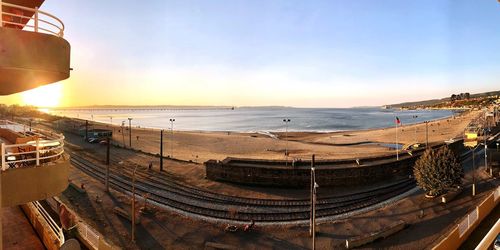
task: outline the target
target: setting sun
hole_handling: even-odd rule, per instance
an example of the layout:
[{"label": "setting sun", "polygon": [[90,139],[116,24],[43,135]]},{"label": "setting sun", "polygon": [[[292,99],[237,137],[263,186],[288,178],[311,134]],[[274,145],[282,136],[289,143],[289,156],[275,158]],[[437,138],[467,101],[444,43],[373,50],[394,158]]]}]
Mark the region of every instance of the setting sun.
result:
[{"label": "setting sun", "polygon": [[60,100],[62,96],[62,84],[60,83],[53,84],[42,86],[38,88],[27,91],[22,93],[22,100],[25,105],[31,105],[39,107],[55,107],[60,104]]}]

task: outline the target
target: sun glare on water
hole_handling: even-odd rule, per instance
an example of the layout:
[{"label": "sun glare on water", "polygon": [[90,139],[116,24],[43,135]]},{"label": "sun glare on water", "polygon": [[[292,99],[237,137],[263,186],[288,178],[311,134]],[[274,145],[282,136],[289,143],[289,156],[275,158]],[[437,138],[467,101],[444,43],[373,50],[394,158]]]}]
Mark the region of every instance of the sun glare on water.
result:
[{"label": "sun glare on water", "polygon": [[39,87],[22,93],[22,100],[25,105],[31,105],[39,107],[54,107],[59,106],[62,95],[62,83],[54,83],[56,84],[51,84]]}]

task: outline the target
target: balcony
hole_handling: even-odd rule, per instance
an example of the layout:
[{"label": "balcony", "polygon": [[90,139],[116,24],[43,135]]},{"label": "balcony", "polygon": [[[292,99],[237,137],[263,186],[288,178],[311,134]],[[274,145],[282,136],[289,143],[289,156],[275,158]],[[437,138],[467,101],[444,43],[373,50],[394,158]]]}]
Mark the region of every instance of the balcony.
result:
[{"label": "balcony", "polygon": [[70,65],[70,45],[63,37],[65,28],[63,22],[58,18],[51,14],[38,9],[38,7],[33,8],[14,3],[17,2],[24,2],[19,0],[0,0],[0,76],[0,95],[6,95],[27,90],[66,79],[69,77]]},{"label": "balcony", "polygon": [[32,201],[45,199],[56,195],[65,190],[68,184],[69,159],[64,153],[64,135],[42,130],[35,130],[31,129],[25,125],[4,120],[0,120],[0,138],[1,142],[0,146],[1,162],[1,185],[2,207],[7,207],[26,203]]}]

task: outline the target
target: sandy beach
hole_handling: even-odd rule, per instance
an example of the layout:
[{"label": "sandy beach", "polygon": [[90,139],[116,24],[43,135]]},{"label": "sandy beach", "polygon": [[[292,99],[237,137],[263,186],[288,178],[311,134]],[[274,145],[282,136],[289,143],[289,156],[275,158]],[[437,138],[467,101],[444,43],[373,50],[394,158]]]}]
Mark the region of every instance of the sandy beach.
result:
[{"label": "sandy beach", "polygon": [[[394,144],[396,140],[396,130],[394,126],[389,128],[325,133],[301,132],[276,133],[272,136],[254,133],[216,132],[194,131],[175,131],[165,130],[163,148],[165,157],[173,155],[173,158],[201,163],[211,159],[221,160],[227,157],[257,158],[266,159],[285,159],[285,150],[289,151],[289,159],[295,158],[308,159],[314,153],[318,159],[335,159],[358,158],[395,153],[395,150],[383,144]],[[464,130],[470,121],[478,117],[481,111],[466,112],[461,115],[433,121],[428,124],[428,133],[429,143],[441,142],[454,138],[461,138]],[[132,148],[155,154],[159,153],[160,147],[160,130],[132,127]],[[408,125],[402,124],[398,130],[399,143],[404,144],[416,142],[425,143],[426,139],[426,133],[425,124]],[[113,142],[120,145],[129,146],[129,132],[126,126],[124,130],[118,126],[113,126]],[[93,128],[111,128],[111,124],[97,124]]]}]

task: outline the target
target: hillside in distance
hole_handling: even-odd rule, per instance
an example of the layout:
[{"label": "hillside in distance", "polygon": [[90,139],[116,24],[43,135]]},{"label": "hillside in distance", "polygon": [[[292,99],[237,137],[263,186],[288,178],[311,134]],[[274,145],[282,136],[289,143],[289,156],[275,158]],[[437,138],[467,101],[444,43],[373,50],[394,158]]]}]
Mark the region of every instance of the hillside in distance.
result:
[{"label": "hillside in distance", "polygon": [[[439,99],[435,99],[427,100],[412,102],[407,102],[395,104],[393,104],[387,105],[395,108],[409,107],[420,106],[431,106],[439,104],[444,102],[448,102],[451,101],[451,93],[450,96]],[[500,96],[500,90],[496,91],[492,91],[473,94],[470,94],[470,98],[481,98],[491,96]]]}]

